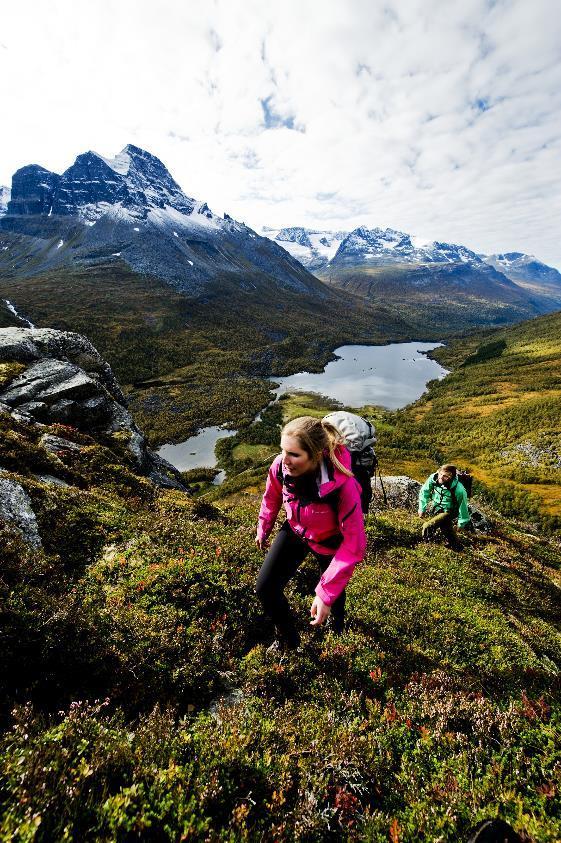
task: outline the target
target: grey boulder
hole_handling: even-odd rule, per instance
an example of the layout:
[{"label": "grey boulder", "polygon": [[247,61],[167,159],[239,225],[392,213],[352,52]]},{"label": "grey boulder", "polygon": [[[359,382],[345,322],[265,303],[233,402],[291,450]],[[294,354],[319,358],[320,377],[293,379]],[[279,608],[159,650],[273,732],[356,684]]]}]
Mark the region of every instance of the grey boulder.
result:
[{"label": "grey boulder", "polygon": [[34,549],[40,548],[42,544],[35,515],[32,508],[30,498],[20,484],[4,477],[0,477],[0,521],[11,527]]}]

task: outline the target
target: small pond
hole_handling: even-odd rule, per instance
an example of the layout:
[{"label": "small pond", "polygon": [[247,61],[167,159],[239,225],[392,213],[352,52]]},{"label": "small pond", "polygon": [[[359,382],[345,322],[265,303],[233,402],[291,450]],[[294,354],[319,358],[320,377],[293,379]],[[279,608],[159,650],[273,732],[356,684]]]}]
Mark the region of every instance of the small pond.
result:
[{"label": "small pond", "polygon": [[[216,442],[220,439],[234,435],[236,431],[213,426],[201,429],[196,435],[178,444],[165,444],[156,452],[162,457],[172,464],[180,471],[185,471],[201,467],[215,467],[217,463],[214,451]],[[222,470],[213,482],[220,482],[224,477]]]}]

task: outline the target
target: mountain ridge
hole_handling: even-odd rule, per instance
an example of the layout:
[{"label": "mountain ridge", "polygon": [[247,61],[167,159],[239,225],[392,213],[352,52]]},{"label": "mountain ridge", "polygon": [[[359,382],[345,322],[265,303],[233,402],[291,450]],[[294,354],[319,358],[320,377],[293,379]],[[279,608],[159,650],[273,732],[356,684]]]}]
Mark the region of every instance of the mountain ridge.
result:
[{"label": "mountain ridge", "polygon": [[[510,321],[552,311],[561,305],[561,274],[531,257],[516,252],[517,260],[505,260],[505,256],[487,256],[478,254],[462,245],[436,241],[424,241],[405,232],[390,228],[360,226],[349,232],[337,232],[336,249],[330,251],[318,247],[323,235],[333,238],[334,232],[323,232],[302,227],[278,229],[263,229],[322,280],[371,299],[377,296],[394,297],[401,301],[405,297],[417,297],[420,309],[427,304],[416,296],[419,288],[429,291],[443,300],[461,297],[456,303],[470,312],[470,321],[477,322],[477,300],[483,297],[486,307],[496,310],[496,324],[502,323],[505,313]],[[471,278],[471,289],[463,282]],[[460,301],[468,293],[471,301]]]},{"label": "mountain ridge", "polygon": [[226,214],[222,217],[214,214],[205,202],[187,196],[160,160],[146,151],[129,144],[112,160],[91,151],[78,155],[73,164],[60,175],[34,164],[18,169],[13,177],[11,195],[1,220],[0,270],[26,277],[70,265],[93,265],[100,262],[121,260],[136,271],[162,278],[176,289],[192,294],[202,293],[219,273],[233,273],[244,284],[244,275],[262,273],[281,287],[325,297],[324,287],[282,248]]}]

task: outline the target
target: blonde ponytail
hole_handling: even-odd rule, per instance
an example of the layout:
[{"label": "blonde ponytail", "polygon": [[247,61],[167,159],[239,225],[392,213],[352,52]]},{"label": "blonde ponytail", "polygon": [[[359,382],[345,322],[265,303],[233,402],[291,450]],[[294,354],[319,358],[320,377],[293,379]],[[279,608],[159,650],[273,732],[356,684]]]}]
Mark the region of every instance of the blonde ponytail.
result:
[{"label": "blonde ponytail", "polygon": [[293,437],[297,439],[301,447],[316,464],[320,463],[324,450],[328,451],[330,460],[339,471],[347,476],[352,477],[352,472],[343,465],[335,455],[335,450],[338,445],[342,444],[343,440],[340,433],[334,425],[311,416],[303,416],[292,420],[286,424],[282,431],[282,435]]}]

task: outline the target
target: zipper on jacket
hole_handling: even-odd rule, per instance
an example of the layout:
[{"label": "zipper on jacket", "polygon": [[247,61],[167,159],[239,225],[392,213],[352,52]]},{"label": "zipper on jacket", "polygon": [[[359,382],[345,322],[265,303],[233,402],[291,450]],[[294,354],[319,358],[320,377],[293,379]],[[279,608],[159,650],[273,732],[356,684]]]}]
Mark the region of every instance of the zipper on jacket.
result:
[{"label": "zipper on jacket", "polygon": [[351,510],[341,519],[341,526],[342,526],[346,519],[351,516],[356,509],[357,505],[357,503],[355,503]]}]

